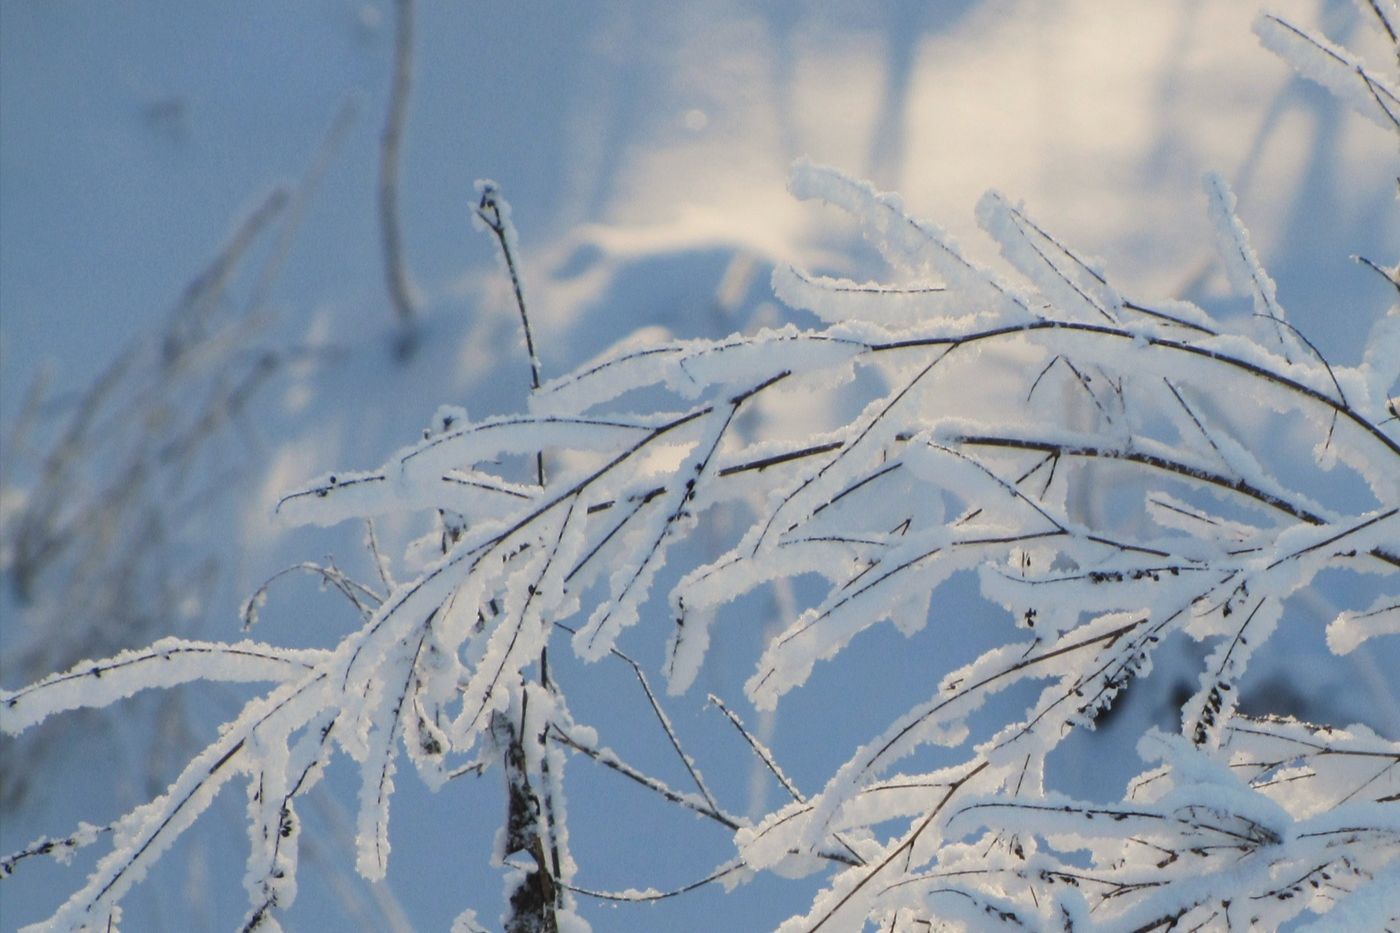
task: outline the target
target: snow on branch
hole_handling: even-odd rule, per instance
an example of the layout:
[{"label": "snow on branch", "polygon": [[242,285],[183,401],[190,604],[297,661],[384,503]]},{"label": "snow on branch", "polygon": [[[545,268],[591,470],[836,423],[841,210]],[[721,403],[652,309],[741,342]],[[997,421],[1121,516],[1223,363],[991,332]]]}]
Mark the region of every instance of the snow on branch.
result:
[{"label": "snow on branch", "polygon": [[286,649],[248,641],[231,644],[164,638],[144,649],[130,650],[101,661],[81,661],[64,673],[55,674],[15,691],[0,691],[0,730],[13,736],[40,723],[48,716],[81,708],[100,708],[122,700],[141,690],[170,687],[199,680],[249,683],[282,682],[306,673],[327,657],[329,652],[317,649]]},{"label": "snow on branch", "polygon": [[[1302,75],[1320,84],[1360,114],[1385,129],[1400,129],[1400,93],[1358,58],[1311,31],[1299,27],[1271,13],[1261,13],[1254,22],[1254,31],[1264,45],[1285,60]],[[1393,13],[1384,12],[1381,2],[1376,2],[1376,15],[1388,31],[1394,28]],[[1396,40],[1391,33],[1392,46]]]},{"label": "snow on branch", "polygon": [[[112,825],[112,850],[50,923],[57,929],[101,925],[129,889],[235,776],[249,785],[248,929],[267,923],[296,896],[297,801],[342,752],[359,770],[356,867],[366,879],[384,878],[390,861],[388,819],[402,755],[431,787],[500,765],[509,802],[495,857],[506,873],[511,929],[561,929],[580,922],[574,895],[624,902],[662,899],[711,882],[827,872],[810,906],[782,929],[922,929],[941,923],[1032,929],[1264,928],[1374,899],[1400,856],[1400,745],[1363,725],[1325,726],[1239,712],[1254,657],[1277,633],[1313,624],[1295,605],[1322,573],[1369,575],[1385,592],[1340,609],[1325,632],[1334,653],[1358,652],[1397,630],[1395,581],[1400,564],[1400,424],[1393,415],[1394,328],[1377,327],[1358,366],[1332,364],[1291,324],[1222,180],[1206,179],[1207,210],[1228,275],[1267,326],[1216,320],[1202,307],[1137,301],[1011,199],[988,193],[976,216],[1015,274],[980,268],[937,226],[909,215],[896,197],[806,160],[793,169],[792,191],[850,212],[902,281],[858,283],[783,267],[773,275],[777,294],[822,322],[622,351],[542,384],[505,202],[485,185],[477,216],[499,239],[517,295],[531,363],[530,413],[475,420],[445,408],[420,439],[372,470],[327,474],[285,495],[276,508],[287,522],[325,525],[392,514],[432,524],[435,558],[399,584],[370,534],[383,594],[332,566],[297,565],[333,584],[360,612],[359,627],[324,651],[167,640],[0,694],[3,729],[20,732],[53,714],[191,680],[269,681],[161,796]],[[875,724],[815,793],[805,793],[729,702],[711,697],[789,800],[753,819],[722,803],[623,641],[663,642],[669,691],[684,696],[706,665],[736,661],[709,648],[730,623],[754,624],[747,594],[786,592],[743,691],[755,709],[774,710],[796,692],[828,689],[818,672],[858,657],[871,629],[887,623],[908,638],[996,640],[971,661],[948,662],[935,650],[903,713]],[[607,891],[582,883],[569,849],[563,766],[578,754],[733,838],[734,855],[698,882],[669,890]],[[1201,646],[1177,736],[1148,730],[1136,747],[1146,766],[1119,801],[1076,800],[1057,791],[1055,752],[1139,690],[1168,642]],[[620,659],[630,666],[693,791],[634,766],[572,717],[550,655],[563,640],[586,662]],[[1256,27],[1268,45],[1393,122],[1389,92],[1342,52],[1266,15]],[[983,611],[948,610],[954,580],[977,585]],[[1327,472],[1339,466],[1361,479],[1347,495]],[[87,827],[57,846],[88,844],[99,834]],[[510,474],[520,457],[536,465],[528,482]],[[645,412],[622,411],[619,399],[651,399]],[[50,843],[44,841],[4,862],[6,871]],[[806,416],[794,400],[815,401],[824,418]]]}]

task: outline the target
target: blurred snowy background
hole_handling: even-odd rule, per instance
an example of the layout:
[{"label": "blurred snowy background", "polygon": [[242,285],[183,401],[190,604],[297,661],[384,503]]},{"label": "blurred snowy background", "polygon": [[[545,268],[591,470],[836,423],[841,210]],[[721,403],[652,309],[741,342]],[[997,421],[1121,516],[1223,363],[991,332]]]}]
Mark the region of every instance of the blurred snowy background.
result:
[{"label": "blurred snowy background", "polygon": [[[1393,263],[1400,234],[1395,205],[1396,139],[1353,116],[1258,45],[1249,27],[1256,5],[1228,0],[1112,3],[1035,0],[843,2],[658,2],[418,4],[399,200],[404,252],[418,307],[417,349],[405,358],[384,280],[376,179],[396,35],[393,3],[101,4],[0,1],[0,547],[0,683],[11,689],[53,670],[166,635],[237,639],[239,603],[270,575],[297,561],[327,559],[368,580],[361,528],[284,530],[270,519],[278,494],[322,471],[371,467],[417,436],[444,402],[484,415],[522,408],[530,385],[516,311],[492,241],[470,225],[474,179],[493,177],[514,206],[526,286],[546,377],[559,374],[634,332],[713,337],[790,317],[768,294],[769,270],[781,260],[863,280],[878,268],[839,216],[786,194],[787,167],[802,154],[872,180],[994,262],[974,227],[972,206],[988,187],[1022,201],[1069,246],[1102,257],[1120,285],[1146,300],[1175,296],[1243,314],[1213,260],[1199,179],[1207,169],[1224,174],[1293,321],[1329,358],[1350,364],[1394,291],[1351,255]],[[354,877],[347,811],[327,792],[309,815],[300,899],[286,917],[292,929],[443,929],[467,905],[489,920],[499,911],[500,877],[486,862],[504,806],[497,778],[465,779],[432,796],[405,771],[395,800],[389,881],[371,889]],[[0,851],[114,817],[159,791],[240,697],[199,687],[57,722],[0,746]],[[673,887],[702,876],[724,855],[727,840],[578,760],[570,765],[570,810],[580,883],[596,888]],[[242,915],[243,801],[232,793],[128,902],[129,929],[228,929]],[[744,811],[754,763],[702,694],[738,700],[763,626],[715,649],[700,686],[670,706],[702,769]],[[763,929],[807,903],[814,879],[782,886],[770,878],[730,894],[707,888],[651,907],[582,907],[598,929]],[[891,664],[916,672],[919,658],[888,633],[868,643],[869,669],[845,668],[858,703],[823,715],[822,748],[763,723],[786,770],[810,788],[907,703],[857,686]],[[1260,666],[1278,711],[1397,733],[1397,695],[1369,655],[1307,666],[1290,681]],[[254,637],[286,644],[321,644],[353,623],[349,607],[305,577],[274,587]],[[30,863],[0,887],[0,929],[43,918],[80,883],[92,856],[71,867]],[[1266,8],[1316,28],[1385,69],[1396,57],[1350,1],[1276,0]],[[632,696],[605,741],[661,771],[675,767]],[[600,708],[636,683],[601,665],[587,670]],[[643,663],[655,663],[662,636],[643,624],[630,642]],[[1324,651],[1319,630],[1279,651]],[[1121,781],[1137,764],[1084,763]]]}]

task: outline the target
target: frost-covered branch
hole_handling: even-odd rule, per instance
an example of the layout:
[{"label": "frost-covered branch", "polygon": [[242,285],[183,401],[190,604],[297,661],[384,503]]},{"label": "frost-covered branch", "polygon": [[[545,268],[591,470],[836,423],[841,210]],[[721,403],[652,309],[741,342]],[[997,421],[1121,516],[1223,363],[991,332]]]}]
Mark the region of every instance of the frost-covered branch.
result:
[{"label": "frost-covered branch", "polygon": [[[1059,929],[1272,928],[1308,912],[1369,911],[1400,857],[1400,745],[1365,726],[1329,727],[1239,711],[1255,655],[1273,638],[1317,624],[1296,605],[1324,573],[1378,585],[1327,620],[1327,644],[1344,654],[1398,631],[1394,584],[1400,557],[1400,430],[1391,393],[1400,369],[1400,317],[1387,316],[1354,366],[1330,362],[1292,323],[1221,178],[1205,179],[1206,210],[1229,282],[1254,308],[1241,323],[1184,302],[1137,301],[1019,204],[992,192],[978,203],[977,222],[1005,259],[1004,272],[979,265],[937,225],[909,214],[897,198],[827,167],[798,163],[791,190],[847,211],[891,268],[888,284],[777,269],[774,291],[821,323],[622,350],[542,383],[507,206],[484,185],[477,215],[498,240],[515,294],[532,371],[529,412],[472,420],[459,409],[441,408],[421,437],[370,471],[329,473],[283,496],[276,509],[286,522],[325,525],[389,516],[421,522],[433,556],[400,582],[372,531],[369,543],[383,593],[329,565],[301,564],[352,601],[360,625],[324,651],[170,641],[82,666],[3,696],[6,731],[22,730],[57,710],[110,703],[139,689],[196,679],[269,681],[159,798],[113,825],[111,852],[55,919],[74,926],[108,917],[132,883],[235,776],[248,781],[250,929],[294,898],[299,799],[341,752],[360,770],[356,866],[367,879],[385,876],[395,776],[404,757],[430,787],[500,765],[508,799],[495,859],[505,873],[508,929],[564,929],[579,920],[575,894],[617,901],[655,901],[718,880],[823,874],[810,905],[783,930],[936,927]],[[753,708],[773,711],[860,653],[871,630],[886,623],[931,645],[903,707],[804,793],[728,700],[713,700],[789,798],[758,819],[739,818],[706,781],[624,638],[662,649],[669,693],[683,697],[720,653],[710,649],[727,624],[755,624],[751,593],[775,596],[743,693]],[[732,835],[735,854],[702,880],[673,891],[604,892],[579,885],[569,842],[564,765],[577,753]],[[1137,752],[1147,765],[1119,800],[1080,800],[1056,789],[1066,739],[1101,723],[1125,695],[1144,693],[1165,644],[1199,644],[1175,736],[1139,725]],[[551,640],[563,632],[583,662],[615,655],[628,665],[694,790],[680,789],[626,761],[571,715]],[[1362,113],[1394,117],[1385,86],[1344,53],[1268,16],[1259,33],[1308,74],[1345,88]],[[974,639],[982,651],[955,663],[936,648]],[[848,705],[886,684],[861,682],[830,700]],[[535,460],[533,484],[503,476],[522,457]],[[978,610],[946,597],[977,585]]]}]

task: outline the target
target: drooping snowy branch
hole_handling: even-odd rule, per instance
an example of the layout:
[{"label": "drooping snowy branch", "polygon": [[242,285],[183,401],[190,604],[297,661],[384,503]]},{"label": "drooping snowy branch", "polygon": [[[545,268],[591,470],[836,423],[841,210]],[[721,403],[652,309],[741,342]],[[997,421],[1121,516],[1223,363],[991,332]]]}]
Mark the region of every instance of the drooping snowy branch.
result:
[{"label": "drooping snowy branch", "polygon": [[230,644],[165,638],[147,648],[128,651],[101,661],[81,661],[68,671],[51,676],[16,691],[0,691],[0,731],[13,735],[33,727],[51,715],[81,708],[100,708],[122,700],[141,690],[170,687],[199,680],[248,683],[283,682],[305,674],[327,658],[328,652],[317,649],[285,649],[248,641]]},{"label": "drooping snowy branch", "polygon": [[[373,470],[327,474],[284,496],[276,508],[285,521],[318,525],[415,514],[433,525],[434,560],[399,583],[370,535],[381,592],[328,565],[300,564],[351,599],[359,626],[325,651],[167,640],[0,695],[0,725],[15,733],[63,710],[108,704],[143,689],[202,679],[267,683],[159,797],[112,825],[112,850],[52,921],[56,927],[101,924],[128,889],[235,777],[247,781],[249,930],[294,899],[300,798],[340,752],[357,762],[356,868],[368,879],[385,877],[400,754],[431,787],[499,765],[505,778],[507,814],[495,856],[505,875],[510,929],[557,929],[577,919],[575,895],[643,902],[687,890],[606,892],[583,885],[570,853],[563,769],[577,754],[733,837],[735,854],[695,885],[771,871],[789,876],[831,871],[808,908],[783,929],[920,928],[946,922],[1031,929],[1155,929],[1178,925],[1265,927],[1375,898],[1400,856],[1400,745],[1364,726],[1327,727],[1239,712],[1253,658],[1276,633],[1309,623],[1294,605],[1323,572],[1377,577],[1386,593],[1338,610],[1325,633],[1334,652],[1360,651],[1397,630],[1394,582],[1400,559],[1400,426],[1392,409],[1400,330],[1378,326],[1357,366],[1332,364],[1293,325],[1221,179],[1205,180],[1207,210],[1228,279],[1260,320],[1220,321],[1193,304],[1138,301],[1007,196],[986,194],[976,219],[1006,260],[1006,273],[976,264],[943,230],[867,184],[804,160],[793,169],[792,192],[848,211],[901,281],[860,283],[785,266],[774,273],[775,292],[822,323],[623,350],[543,383],[504,203],[484,187],[477,216],[500,241],[519,306],[532,371],[529,413],[474,420],[442,408],[422,437]],[[623,641],[663,639],[669,691],[683,696],[714,658],[709,648],[746,595],[798,579],[743,688],[754,708],[771,711],[855,651],[878,625],[955,642],[1003,624],[1000,641],[965,663],[933,657],[911,703],[805,794],[729,703],[714,700],[789,799],[754,820],[724,806]],[[1076,730],[1091,729],[1151,670],[1168,640],[1200,644],[1198,678],[1180,708],[1180,735],[1147,732],[1137,748],[1147,766],[1120,801],[1078,801],[1055,791],[1053,755]],[[692,788],[646,773],[573,718],[547,650],[562,631],[579,658],[624,660]],[[1343,52],[1267,16],[1258,31],[1300,67],[1394,122],[1385,86]],[[976,580],[986,616],[950,611],[941,598],[954,579]],[[1312,455],[1279,470],[1270,430]],[[510,457],[534,459],[534,483],[507,476]],[[828,419],[799,417],[793,400],[814,396]],[[1344,496],[1326,472],[1339,466],[1361,480]],[[684,563],[668,594],[654,593],[668,564]],[[55,845],[73,849],[98,835],[87,827]],[[6,870],[48,845],[43,840],[4,863]]]},{"label": "drooping snowy branch", "polygon": [[[1263,13],[1255,20],[1254,30],[1263,44],[1290,64],[1302,75],[1322,85],[1357,112],[1383,128],[1392,130],[1400,128],[1400,94],[1377,73],[1349,52],[1311,31],[1299,27],[1273,14]],[[1394,28],[1393,13],[1387,14],[1379,1],[1376,5],[1377,18],[1389,30]],[[1390,43],[1396,42],[1392,33]]]}]

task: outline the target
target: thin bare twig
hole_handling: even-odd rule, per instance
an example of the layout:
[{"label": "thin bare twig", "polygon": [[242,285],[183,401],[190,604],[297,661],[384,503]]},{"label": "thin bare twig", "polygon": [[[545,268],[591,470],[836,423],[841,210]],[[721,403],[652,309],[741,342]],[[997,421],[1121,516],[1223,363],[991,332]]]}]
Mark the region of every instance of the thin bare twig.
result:
[{"label": "thin bare twig", "polygon": [[746,823],[739,818],[726,813],[712,804],[693,795],[676,791],[663,782],[644,773],[621,760],[615,753],[595,748],[563,730],[558,723],[552,723],[550,734],[559,741],[660,795],[670,801],[690,809],[719,823],[729,829],[736,831]]},{"label": "thin bare twig", "polygon": [[[509,216],[509,210],[503,210],[498,187],[492,182],[481,182],[481,197],[476,210],[477,215],[497,239],[511,282],[514,296],[521,321],[531,373],[531,392],[537,392],[541,385],[541,368],[534,340],[521,278],[512,246],[517,242],[517,235]],[[545,486],[543,450],[536,453],[536,472],[538,485]]]},{"label": "thin bare twig", "polygon": [[379,171],[379,212],[387,289],[405,336],[400,348],[403,354],[411,353],[413,325],[417,315],[417,303],[404,252],[398,205],[399,165],[401,146],[406,121],[413,66],[414,0],[395,0],[396,26],[392,89],[381,140]]},{"label": "thin bare twig", "polygon": [[708,702],[720,710],[735,727],[754,752],[792,798],[799,803],[805,803],[806,799],[776,763],[769,749],[747,729],[739,718],[719,697],[712,693],[708,697]]},{"label": "thin bare twig", "polygon": [[[658,721],[665,732],[673,749],[692,779],[698,790],[710,806],[718,810],[718,804],[696,768],[692,759],[684,750],[669,718],[663,710],[640,665],[634,659],[614,647],[609,654],[620,659],[631,667]],[[577,630],[561,622],[554,622],[555,627],[576,636]]]}]

